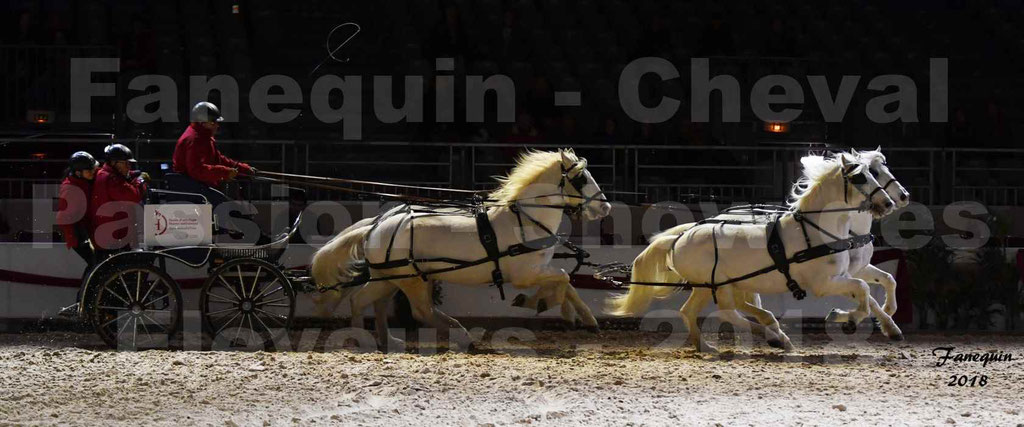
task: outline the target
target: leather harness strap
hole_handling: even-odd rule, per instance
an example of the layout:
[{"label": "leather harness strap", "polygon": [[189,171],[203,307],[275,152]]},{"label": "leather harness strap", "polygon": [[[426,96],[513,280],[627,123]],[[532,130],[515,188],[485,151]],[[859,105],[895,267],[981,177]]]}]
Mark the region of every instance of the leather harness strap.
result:
[{"label": "leather harness strap", "polygon": [[790,262],[786,255],[786,250],[779,231],[779,220],[780,216],[775,216],[772,221],[766,223],[767,247],[768,252],[774,263],[774,268],[784,275],[786,281],[786,285],[793,295],[795,299],[800,300],[804,299],[807,294],[792,277],[789,270]]},{"label": "leather harness strap", "polygon": [[504,279],[500,267],[501,252],[498,247],[496,234],[488,217],[486,209],[482,209],[476,213],[475,218],[479,239],[487,254],[487,258],[494,262],[494,269],[491,274],[493,283],[498,289],[501,300],[505,301],[505,293],[503,287]]}]

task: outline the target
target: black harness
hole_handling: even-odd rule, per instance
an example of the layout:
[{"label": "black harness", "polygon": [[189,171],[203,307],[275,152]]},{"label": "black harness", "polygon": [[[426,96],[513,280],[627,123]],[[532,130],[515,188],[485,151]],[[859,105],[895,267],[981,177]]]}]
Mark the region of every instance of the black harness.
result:
[{"label": "black harness", "polygon": [[[567,168],[561,164],[561,179],[558,186],[559,193],[532,197],[532,199],[555,196],[560,196],[564,199],[579,199],[579,204],[546,204],[528,203],[518,200],[506,205],[516,216],[519,227],[521,243],[511,245],[503,251],[499,248],[495,231],[487,214],[488,210],[481,202],[469,208],[463,205],[414,206],[409,203],[392,212],[406,216],[401,221],[408,221],[410,240],[410,257],[406,259],[390,259],[398,228],[391,234],[384,261],[379,263],[364,263],[360,265],[361,271],[354,280],[322,288],[321,291],[334,290],[362,285],[368,282],[420,277],[426,281],[429,276],[463,269],[488,263],[495,264],[491,274],[492,284],[498,289],[501,299],[505,300],[504,279],[500,266],[500,259],[536,252],[562,245],[570,250],[573,254],[556,254],[556,258],[575,258],[578,264],[573,271],[577,271],[589,254],[571,243],[566,237],[559,235],[523,210],[524,207],[559,209],[569,215],[578,215],[586,204],[600,197],[601,191],[589,196],[584,195],[583,190],[587,183],[587,177],[582,171],[585,167],[585,159]],[[416,258],[413,254],[416,218],[451,215],[474,216],[479,240],[486,253],[486,257],[473,260],[462,260],[444,257],[426,258]],[[397,268],[411,266],[417,273],[370,278],[369,269],[383,270]],[[523,217],[547,234],[542,237],[526,240]],[[421,263],[442,263],[453,264],[449,267],[427,270],[419,268]],[[373,223],[371,232],[385,220],[393,215],[380,215]],[[569,173],[582,163],[583,167],[576,176],[570,178]],[[572,188],[577,194],[566,194],[566,187]],[[436,210],[437,206],[449,209],[444,211]]]},{"label": "black harness", "polygon": [[[758,223],[765,217],[767,251],[774,264],[749,273],[720,282],[716,281],[716,275],[719,258],[716,230],[712,228],[712,242],[714,250],[714,262],[709,283],[680,283],[621,281],[611,278],[608,274],[612,272],[627,273],[630,267],[617,263],[609,264],[602,267],[595,276],[619,286],[630,285],[679,287],[683,289],[704,288],[711,288],[714,301],[717,305],[717,288],[778,270],[785,277],[787,287],[795,299],[802,301],[808,294],[790,274],[790,266],[842,252],[862,247],[873,241],[874,236],[870,234],[858,235],[851,232],[851,237],[841,238],[829,232],[807,217],[807,215],[839,212],[862,211],[868,208],[873,195],[884,188],[880,186],[869,193],[859,187],[867,180],[861,173],[849,178],[844,172],[844,200],[848,203],[847,187],[853,187],[867,198],[858,208],[825,209],[814,211],[797,211],[774,205],[752,205],[740,206],[724,210],[723,213],[744,215],[749,213],[751,218],[747,220],[709,218],[701,221],[696,225],[712,224],[716,227],[723,227],[727,225],[746,225]],[[781,237],[779,222],[784,215],[791,215],[800,225],[807,248],[797,252],[791,257],[787,257],[785,246]],[[808,224],[833,240],[813,247],[807,230]],[[672,245],[674,251],[675,242],[687,233],[683,233],[676,237]]]}]

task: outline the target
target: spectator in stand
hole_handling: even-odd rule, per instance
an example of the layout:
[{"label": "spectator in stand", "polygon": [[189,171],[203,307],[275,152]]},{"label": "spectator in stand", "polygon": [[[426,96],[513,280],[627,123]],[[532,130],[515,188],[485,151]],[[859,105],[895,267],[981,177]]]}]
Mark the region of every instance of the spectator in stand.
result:
[{"label": "spectator in stand", "polygon": [[719,56],[731,56],[735,55],[735,45],[731,26],[720,13],[715,13],[706,29],[704,31],[700,43],[701,48],[698,51],[698,56],[706,57]]},{"label": "spectator in stand", "polygon": [[430,37],[430,49],[431,59],[445,57],[449,57],[458,59],[470,56],[470,46],[461,17],[461,13],[456,5],[452,4],[444,8],[442,21],[435,25]]},{"label": "spectator in stand", "polygon": [[787,29],[784,22],[781,18],[776,17],[772,19],[769,33],[766,38],[765,53],[767,56],[780,57],[796,57],[797,41]]},{"label": "spectator in stand", "polygon": [[125,145],[113,144],[105,148],[105,164],[96,174],[89,206],[92,231],[92,242],[99,261],[115,253],[126,249],[135,242],[139,216],[136,211],[142,201],[147,189],[148,174],[132,168],[135,161],[132,152]]},{"label": "spectator in stand", "polygon": [[90,238],[89,204],[92,192],[93,182],[99,165],[92,155],[82,150],[71,155],[65,174],[65,178],[60,186],[56,222],[62,233],[67,248],[73,250],[90,266],[95,263],[95,255]]},{"label": "spectator in stand", "polygon": [[553,134],[549,139],[550,143],[569,145],[579,143],[580,141],[577,128],[577,122],[575,117],[569,114],[564,114],[559,121],[559,126],[554,130]]},{"label": "spectator in stand", "polygon": [[966,110],[962,107],[955,107],[952,119],[947,126],[946,137],[948,147],[962,147],[971,146],[974,142],[974,131],[968,119]]},{"label": "spectator in stand", "polygon": [[645,26],[641,35],[637,43],[633,57],[635,58],[651,56],[669,58],[672,51],[671,40],[671,35],[664,23],[664,18],[660,15],[653,15],[649,26]]},{"label": "spectator in stand", "polygon": [[617,120],[613,117],[609,116],[604,119],[602,123],[602,130],[596,134],[594,140],[595,144],[613,145],[622,143],[621,137],[619,134]]},{"label": "spectator in stand", "polygon": [[504,140],[505,143],[528,144],[541,142],[541,132],[535,125],[533,116],[529,113],[525,112],[520,112],[515,123],[512,127],[508,136]]},{"label": "spectator in stand", "polygon": [[989,100],[986,105],[986,113],[984,121],[980,126],[981,130],[980,138],[983,144],[989,147],[1004,147],[1008,146],[1011,140],[1010,129],[1005,120],[1003,109],[993,100]]},{"label": "spectator in stand", "polygon": [[554,93],[546,77],[542,76],[536,76],[532,82],[526,104],[526,108],[539,124],[540,128],[546,130],[554,128],[554,122],[556,118],[557,112],[554,102]]},{"label": "spectator in stand", "polygon": [[505,10],[500,45],[501,59],[505,61],[522,61],[527,60],[530,56],[531,45],[530,40],[526,33],[519,24],[518,15],[513,9]]},{"label": "spectator in stand", "polygon": [[137,17],[133,20],[131,33],[121,38],[121,43],[120,50],[123,55],[122,66],[124,70],[133,70],[145,74],[154,70],[156,66],[156,60],[155,53],[157,50],[153,33],[141,19]]}]

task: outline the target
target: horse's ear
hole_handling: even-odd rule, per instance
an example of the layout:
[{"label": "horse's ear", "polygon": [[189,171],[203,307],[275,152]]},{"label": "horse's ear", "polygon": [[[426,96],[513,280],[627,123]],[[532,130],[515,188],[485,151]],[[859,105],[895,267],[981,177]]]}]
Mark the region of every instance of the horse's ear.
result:
[{"label": "horse's ear", "polygon": [[879,152],[880,154],[882,150],[882,149],[880,145],[878,145],[875,151]]},{"label": "horse's ear", "polygon": [[840,166],[840,170],[844,175],[847,174],[847,168],[848,164],[847,162],[845,153],[839,153],[838,158]]},{"label": "horse's ear", "polygon": [[851,155],[855,156],[853,157],[858,157],[860,154],[855,148],[851,148]]}]

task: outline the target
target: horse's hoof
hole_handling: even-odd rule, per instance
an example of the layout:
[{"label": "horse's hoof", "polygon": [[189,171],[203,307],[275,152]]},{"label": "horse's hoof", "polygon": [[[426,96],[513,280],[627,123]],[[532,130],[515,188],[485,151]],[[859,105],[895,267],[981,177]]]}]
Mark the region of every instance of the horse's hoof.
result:
[{"label": "horse's hoof", "polygon": [[898,333],[889,337],[891,341],[902,341],[904,340],[904,336],[902,333]]},{"label": "horse's hoof", "polygon": [[705,343],[700,344],[702,345],[697,346],[697,348],[698,352],[712,354],[720,354],[719,350],[715,347]]},{"label": "horse's hoof", "polygon": [[590,333],[594,334],[598,334],[600,333],[600,329],[598,325],[591,325],[589,326],[584,326],[584,330]]},{"label": "horse's hoof", "polygon": [[467,352],[470,354],[493,354],[497,352],[491,349],[484,348],[481,343],[474,341],[467,346]]},{"label": "horse's hoof", "polygon": [[853,321],[851,320],[843,323],[841,328],[843,333],[846,334],[854,334],[857,330],[857,324]]},{"label": "horse's hoof", "polygon": [[400,339],[394,338],[389,338],[384,342],[378,344],[379,350],[385,353],[394,352],[400,352],[405,351],[406,347],[406,342]]},{"label": "horse's hoof", "polygon": [[841,319],[849,314],[842,310],[837,309],[833,308],[828,314],[823,321],[830,323],[838,323],[843,320]]},{"label": "horse's hoof", "polygon": [[523,307],[525,304],[526,298],[525,294],[518,294],[514,299],[511,304],[514,307]]},{"label": "horse's hoof", "polygon": [[767,344],[771,347],[775,348],[784,349],[785,345],[781,339],[776,338],[767,340]]},{"label": "horse's hoof", "polygon": [[795,350],[795,346],[789,341],[788,340],[784,342],[784,346],[783,348],[785,352],[790,352]]},{"label": "horse's hoof", "polygon": [[542,299],[538,301],[536,310],[537,314],[539,314],[547,310],[548,308],[547,304],[545,300]]}]

